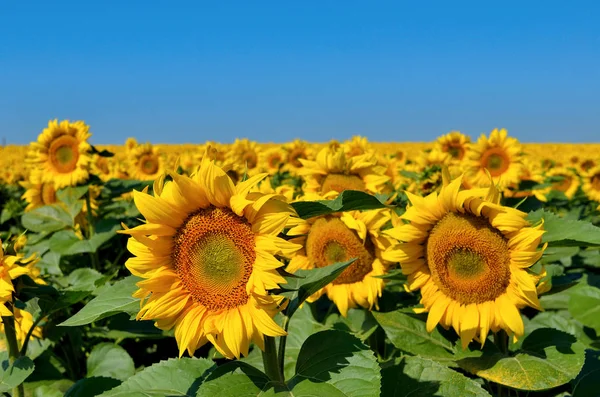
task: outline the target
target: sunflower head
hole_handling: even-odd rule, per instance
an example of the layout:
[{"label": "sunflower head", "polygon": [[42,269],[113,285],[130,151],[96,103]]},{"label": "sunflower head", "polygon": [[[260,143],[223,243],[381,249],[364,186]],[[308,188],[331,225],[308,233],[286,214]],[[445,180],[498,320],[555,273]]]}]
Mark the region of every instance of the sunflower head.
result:
[{"label": "sunflower head", "polygon": [[149,143],[145,143],[137,146],[129,152],[129,168],[128,173],[133,179],[142,180],[153,180],[157,178],[165,172],[165,168],[163,159],[160,156],[158,148]]},{"label": "sunflower head", "polygon": [[540,258],[545,247],[538,249],[543,232],[542,225],[532,226],[527,222],[525,213],[499,204],[500,195],[497,188],[461,190],[461,177],[449,182],[449,175],[445,172],[443,185],[439,193],[433,193],[424,198],[407,193],[412,204],[394,227],[384,232],[399,242],[386,250],[383,256],[387,260],[400,262],[403,273],[408,276],[408,290],[421,290],[424,311],[428,311],[427,328],[430,333],[438,323],[447,328],[452,326],[460,336],[464,348],[474,338],[484,343],[490,330],[495,332],[504,329],[516,339],[524,334],[524,327],[518,309],[529,306],[542,310],[538,301],[536,285],[543,275],[533,273],[529,268]]},{"label": "sunflower head", "polygon": [[91,135],[89,131],[89,126],[82,121],[71,122],[64,120],[59,123],[58,120],[52,120],[39,136],[37,141],[30,144],[29,162],[33,164],[41,173],[42,182],[53,182],[57,189],[76,185],[87,180],[89,176],[89,164],[91,160],[91,147],[87,141]]},{"label": "sunflower head", "polygon": [[29,211],[38,207],[53,204],[57,202],[56,191],[53,181],[47,182],[43,182],[42,173],[37,170],[33,170],[28,181],[19,182],[21,186],[26,189],[21,197],[26,200],[28,204],[24,211]]},{"label": "sunflower head", "polygon": [[451,160],[460,162],[465,156],[467,152],[468,146],[470,142],[470,138],[463,134],[458,131],[452,131],[447,134],[440,136],[435,142],[435,148],[444,153],[447,153]]},{"label": "sunflower head", "polygon": [[154,196],[134,191],[135,204],[146,219],[146,223],[123,232],[131,235],[127,248],[136,256],[128,260],[126,265],[133,274],[143,278],[135,295],[143,299],[137,319],[154,319],[158,327],[164,329],[174,328],[181,355],[186,349],[191,355],[200,346],[209,341],[226,357],[239,357],[248,353],[251,340],[262,348],[264,335],[277,336],[285,333],[272,319],[278,310],[281,300],[267,292],[285,281],[275,270],[283,264],[276,257],[291,255],[301,247],[277,237],[295,213],[291,206],[273,195],[250,192],[267,174],[259,174],[237,185],[205,154],[198,171],[190,177],[170,173],[172,180],[155,184]]},{"label": "sunflower head", "polygon": [[596,201],[600,201],[600,166],[596,166],[589,169],[583,176],[583,182],[582,189],[590,199]]}]

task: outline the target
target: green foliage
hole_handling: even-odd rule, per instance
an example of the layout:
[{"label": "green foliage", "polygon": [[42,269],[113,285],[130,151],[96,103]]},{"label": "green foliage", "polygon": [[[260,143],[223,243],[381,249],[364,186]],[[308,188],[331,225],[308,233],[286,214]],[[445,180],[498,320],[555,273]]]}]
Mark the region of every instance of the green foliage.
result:
[{"label": "green foliage", "polygon": [[108,377],[124,381],[135,374],[135,366],[133,361],[125,349],[117,345],[110,343],[102,343],[94,346],[87,360],[87,377]]},{"label": "green foliage", "polygon": [[357,210],[366,210],[384,208],[387,206],[374,196],[368,194],[360,191],[346,190],[341,193],[336,199],[332,200],[306,201],[300,201],[292,203],[292,205],[300,217],[304,219],[320,216],[342,211]]},{"label": "green foliage", "polygon": [[8,356],[5,352],[3,353],[0,369],[0,393],[10,391],[26,380],[28,376],[32,374],[34,370],[34,362],[28,357],[21,357],[12,363],[9,363]]}]

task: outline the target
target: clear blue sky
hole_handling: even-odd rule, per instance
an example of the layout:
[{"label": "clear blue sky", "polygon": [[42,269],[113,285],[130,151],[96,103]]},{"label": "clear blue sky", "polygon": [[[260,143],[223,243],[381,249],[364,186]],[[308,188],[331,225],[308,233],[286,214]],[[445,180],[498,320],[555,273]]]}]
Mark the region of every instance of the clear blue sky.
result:
[{"label": "clear blue sky", "polygon": [[123,143],[128,135],[143,141],[179,143],[212,140],[227,142],[237,137],[280,142],[298,137],[315,142],[361,134],[373,141],[424,141],[456,128],[475,137],[496,127],[505,127],[522,141],[600,142],[600,1],[345,1],[182,1],[80,0],[76,1],[0,0],[0,138],[5,136],[8,143],[26,143],[35,139],[50,118],[83,119],[92,126],[92,143]]}]

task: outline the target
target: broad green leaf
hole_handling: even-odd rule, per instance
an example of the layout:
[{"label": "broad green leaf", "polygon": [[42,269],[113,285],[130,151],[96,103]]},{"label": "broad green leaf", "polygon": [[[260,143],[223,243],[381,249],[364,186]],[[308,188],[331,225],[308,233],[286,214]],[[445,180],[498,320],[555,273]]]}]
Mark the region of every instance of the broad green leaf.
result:
[{"label": "broad green leaf", "polygon": [[73,226],[73,220],[70,214],[58,204],[56,204],[37,208],[23,214],[21,221],[24,228],[36,232],[51,232],[60,230]]},{"label": "broad green leaf", "polygon": [[139,181],[135,180],[115,179],[111,179],[104,184],[103,189],[103,195],[110,197],[116,197],[120,196],[125,193],[129,193],[135,190],[141,191],[148,186],[152,186],[153,181]]},{"label": "broad green leaf", "polygon": [[159,329],[154,325],[154,321],[148,320],[138,321],[130,320],[130,316],[124,312],[113,316],[108,320],[105,326],[91,328],[88,332],[88,336],[93,337],[100,337],[106,339],[120,340],[130,338],[142,338],[146,339],[153,338],[162,338],[168,333]]},{"label": "broad green leaf", "polygon": [[113,157],[114,155],[115,154],[105,149],[99,151],[95,146],[91,145],[91,153],[94,154],[95,154],[101,157]]},{"label": "broad green leaf", "polygon": [[[525,335],[528,335],[538,328],[550,328],[569,333],[577,338],[577,340],[589,346],[594,346],[594,340],[588,336],[579,322],[573,319],[568,311],[564,310],[558,311],[547,311],[539,313],[530,321],[525,322]],[[515,346],[520,348],[523,340],[519,340]],[[600,347],[600,342],[596,342],[598,347]]]},{"label": "broad green leaf", "polygon": [[2,362],[0,368],[0,393],[11,391],[15,387],[23,383],[34,370],[34,363],[29,357],[19,357],[14,363],[10,364],[7,358],[7,354],[2,355],[6,358]]},{"label": "broad green leaf", "polygon": [[88,324],[92,322],[121,312],[132,313],[136,313],[139,309],[139,299],[131,296],[138,288],[135,284],[142,279],[134,276],[130,276],[105,289],[102,293],[92,300],[77,313],[73,316],[59,325],[64,326],[78,326]]},{"label": "broad green leaf", "polygon": [[25,396],[38,397],[64,397],[67,390],[75,383],[68,379],[50,379],[48,380],[43,380],[30,382],[26,382],[24,385]]},{"label": "broad green leaf", "polygon": [[590,286],[582,286],[582,287],[572,291],[570,295],[569,306],[569,311],[575,319],[579,321],[586,326],[594,329],[600,334],[600,289]]},{"label": "broad green leaf", "polygon": [[95,270],[90,268],[81,268],[73,271],[67,276],[62,278],[59,282],[65,289],[73,291],[93,291],[106,281],[107,277]]},{"label": "broad green leaf", "polygon": [[321,382],[314,382],[309,379],[307,379],[298,384],[294,385],[292,390],[288,386],[275,384],[270,384],[266,386],[266,390],[260,393],[260,397],[319,397],[323,396],[330,397],[346,397],[347,395],[335,387],[327,383]]},{"label": "broad green leaf", "polygon": [[359,191],[350,190],[342,191],[336,199],[332,200],[306,201],[298,201],[291,204],[301,218],[306,219],[317,216],[329,214],[336,212],[355,210],[366,210],[384,208],[387,206],[370,194]]},{"label": "broad green leaf", "polygon": [[244,362],[238,361],[233,361],[218,367],[209,374],[199,388],[196,395],[198,397],[212,397],[216,396],[223,397],[255,397],[262,394],[263,389],[269,389],[268,385],[270,381],[266,374]]},{"label": "broad green leaf", "polygon": [[47,274],[55,276],[60,276],[63,274],[60,265],[60,261],[61,255],[55,252],[46,252],[41,258],[41,260],[37,263],[37,267],[39,267],[43,274]]},{"label": "broad green leaf", "polygon": [[[102,397],[134,397],[195,396],[199,386],[202,380],[214,366],[213,362],[207,359],[201,358],[182,358],[178,359],[171,359],[160,362],[144,369],[128,379],[118,386],[100,395]],[[221,396],[221,394],[212,394],[217,395]]]},{"label": "broad green leaf", "polygon": [[98,248],[115,236],[116,236],[116,232],[120,227],[116,224],[111,230],[100,233],[96,233],[89,239],[80,239],[72,230],[65,230],[55,233],[50,239],[50,244],[52,251],[60,254],[66,256],[84,253],[96,252]]},{"label": "broad green leaf", "polygon": [[93,397],[101,395],[103,392],[108,391],[120,385],[122,381],[109,377],[102,377],[93,377],[81,379],[68,389],[64,397]]},{"label": "broad green leaf", "polygon": [[46,315],[70,306],[84,299],[91,294],[91,291],[68,291],[70,290],[59,291],[49,285],[44,285],[36,284],[32,279],[27,276],[23,276],[19,279],[21,280],[20,298],[26,301],[33,299],[37,299],[36,303],[42,312]]},{"label": "broad green leaf", "polygon": [[569,220],[564,219],[550,212],[541,209],[530,213],[527,218],[531,223],[537,223],[543,219],[544,221],[544,230],[546,231],[542,237],[542,242],[548,242],[550,246],[600,246],[600,228],[594,226],[590,223],[585,221]]},{"label": "broad green leaf", "polygon": [[487,343],[483,350],[471,352],[471,355],[479,355],[464,358],[457,361],[461,368],[490,381],[511,387],[516,389],[534,391],[551,389],[567,383],[576,377],[582,368],[585,360],[585,346],[573,336],[564,332],[547,328],[543,328],[534,331],[526,337],[520,350],[514,355],[506,355],[497,350],[494,345]]},{"label": "broad green leaf", "polygon": [[319,332],[309,336],[303,345],[296,363],[296,375],[290,381],[288,385],[292,390],[301,383],[307,380],[328,383],[349,397],[374,397],[380,395],[381,378],[379,365],[372,351],[357,338],[350,334],[341,331],[330,330]]},{"label": "broad green leaf", "polygon": [[325,324],[331,328],[352,333],[362,341],[364,341],[375,332],[379,325],[372,315],[372,312],[359,308],[361,309],[349,309],[346,318],[340,315],[335,313],[329,315],[326,319]]},{"label": "broad green leaf", "polygon": [[88,191],[88,186],[81,186],[77,187],[68,187],[60,190],[56,192],[56,197],[64,206],[69,213],[71,218],[75,218],[81,211],[84,204],[82,198]]},{"label": "broad green leaf", "polygon": [[383,313],[373,312],[373,316],[382,327],[392,343],[400,350],[426,358],[430,358],[439,361],[446,362],[450,362],[454,360],[454,348],[451,342],[444,338],[436,328],[431,334],[427,332],[425,322],[407,314],[397,311]]},{"label": "broad green leaf", "polygon": [[117,379],[124,381],[135,374],[135,366],[133,360],[129,355],[126,350],[116,344],[108,343],[102,343],[95,345],[87,359],[87,377],[108,377]]},{"label": "broad green leaf", "polygon": [[419,396],[469,397],[478,397],[491,396],[488,392],[482,388],[480,384],[462,374],[435,361],[417,356],[405,356],[398,364],[382,369],[382,396],[398,397]]},{"label": "broad green leaf", "polygon": [[309,297],[334,280],[349,266],[357,259],[352,259],[348,261],[335,263],[325,267],[307,270],[301,269],[296,271],[294,275],[286,278],[287,283],[280,286],[284,292],[278,294],[289,298],[290,302],[285,312],[287,316],[291,317],[301,304]]},{"label": "broad green leaf", "polygon": [[586,350],[586,357],[584,367],[578,375],[571,383],[573,388],[572,391],[572,397],[585,397],[598,395],[599,389],[600,365],[600,352],[592,350]]}]

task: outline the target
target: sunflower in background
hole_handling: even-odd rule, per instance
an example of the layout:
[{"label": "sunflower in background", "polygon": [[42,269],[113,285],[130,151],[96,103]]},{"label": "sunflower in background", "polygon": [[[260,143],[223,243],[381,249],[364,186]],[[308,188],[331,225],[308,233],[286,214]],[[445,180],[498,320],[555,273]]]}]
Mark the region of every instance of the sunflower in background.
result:
[{"label": "sunflower in background", "polygon": [[453,327],[460,337],[464,349],[475,337],[483,346],[490,330],[496,332],[503,329],[516,340],[524,334],[525,329],[518,309],[529,306],[542,311],[538,298],[537,284],[544,275],[531,273],[528,269],[540,259],[547,244],[538,249],[544,231],[541,225],[532,227],[525,218],[527,214],[499,204],[500,195],[495,186],[484,189],[461,190],[461,177],[450,182],[448,173],[444,171],[444,184],[439,193],[433,193],[423,198],[408,193],[411,205],[394,226],[384,232],[400,242],[384,251],[383,259],[400,263],[403,273],[408,276],[407,289],[411,291],[421,290],[423,311],[428,313],[426,328],[431,333],[438,323],[446,328]]},{"label": "sunflower in background", "polygon": [[470,142],[470,137],[463,134],[458,131],[452,131],[447,134],[441,136],[437,138],[434,144],[434,148],[444,153],[448,154],[452,162],[461,162],[466,156]]},{"label": "sunflower in background", "polygon": [[352,139],[343,142],[342,146],[345,152],[348,157],[359,156],[364,154],[371,153],[374,151],[372,147],[368,141],[367,137],[361,136],[353,136]]},{"label": "sunflower in background", "polygon": [[42,177],[41,172],[37,170],[33,170],[30,175],[29,181],[19,183],[26,190],[20,198],[25,199],[28,204],[25,210],[26,212],[42,206],[53,204],[57,202],[56,191],[53,181],[47,182],[42,182]]},{"label": "sunflower in background", "polygon": [[64,120],[59,123],[58,120],[52,120],[39,136],[37,142],[31,142],[28,162],[35,168],[41,171],[41,182],[53,182],[56,189],[70,186],[74,186],[87,180],[89,176],[89,169],[92,158],[90,145],[87,141],[91,135],[89,131],[89,126],[82,121],[71,122]]},{"label": "sunflower in background", "polygon": [[490,185],[490,180],[487,173],[491,175],[493,183],[497,185],[500,190],[504,190],[507,186],[518,184],[522,173],[522,164],[521,157],[522,149],[518,140],[512,137],[508,137],[505,129],[494,129],[490,134],[489,138],[482,134],[476,144],[469,145],[469,151],[467,159],[465,178],[468,185],[475,187],[486,187]]},{"label": "sunflower in background", "polygon": [[301,160],[313,160],[313,150],[310,144],[305,141],[297,139],[292,142],[283,146],[283,150],[284,150],[286,154],[284,163],[282,171],[286,171],[290,172],[293,176],[297,176],[299,169],[303,167]]},{"label": "sunflower in background", "polygon": [[286,159],[286,153],[279,147],[272,147],[274,148],[266,149],[262,150],[259,154],[259,164],[258,168],[263,172],[267,172],[271,176],[279,172]]},{"label": "sunflower in background", "polygon": [[356,190],[374,193],[381,192],[384,186],[390,179],[385,173],[386,167],[378,165],[376,156],[372,154],[365,154],[351,157],[347,156],[342,147],[334,148],[327,146],[320,150],[316,157],[315,161],[300,159],[304,167],[298,171],[305,181],[304,193],[316,193],[322,195],[332,192],[340,193],[345,190]]},{"label": "sunflower in background", "polygon": [[164,163],[159,154],[159,149],[150,143],[146,143],[137,146],[129,151],[128,158],[129,165],[128,174],[131,178],[138,180],[154,180],[164,173],[165,169]]},{"label": "sunflower in background", "polygon": [[[32,314],[24,310],[14,307],[14,317],[16,337],[19,349],[21,349],[26,336],[33,325],[34,321]],[[42,329],[40,326],[36,326],[32,332],[31,337],[38,339],[42,339]],[[7,351],[8,349],[5,338],[0,338],[0,351]],[[0,332],[4,334],[4,324],[0,321]]]},{"label": "sunflower in background", "polygon": [[381,253],[392,244],[392,240],[381,233],[381,228],[391,219],[390,210],[381,209],[361,212],[357,211],[344,212],[340,215],[330,215],[314,218],[307,221],[299,220],[295,226],[289,230],[287,234],[294,237],[293,241],[303,247],[290,261],[285,271],[292,273],[299,269],[309,269],[325,267],[337,262],[343,262],[353,258],[358,258],[332,282],[312,296],[309,301],[313,301],[325,294],[333,301],[342,315],[347,316],[348,309],[360,306],[370,310],[375,307],[384,287],[384,279],[375,277],[385,274],[389,262],[382,259]]},{"label": "sunflower in background", "polygon": [[552,178],[553,181],[551,186],[542,190],[541,194],[548,195],[552,191],[558,191],[563,193],[569,199],[573,198],[580,185],[579,176],[573,172],[570,168],[562,167],[556,167],[549,170],[545,173],[545,178]]},{"label": "sunflower in background", "polygon": [[230,165],[231,169],[237,173],[238,177],[240,177],[244,175],[253,176],[261,172],[259,165],[259,154],[261,150],[257,143],[244,138],[245,139],[236,139],[227,153],[225,163]]},{"label": "sunflower in background", "polygon": [[135,204],[146,220],[145,224],[121,232],[129,235],[128,248],[134,256],[126,262],[127,268],[135,275],[145,279],[137,284],[140,289],[133,295],[141,299],[141,308],[137,318],[143,320],[152,319],[159,328],[166,330],[174,328],[180,356],[187,350],[190,355],[209,340],[220,353],[229,358],[247,356],[251,340],[260,348],[264,348],[263,335],[278,336],[286,334],[272,318],[280,309],[281,299],[266,292],[286,280],[275,270],[283,265],[274,255],[291,257],[301,247],[277,236],[296,214],[291,206],[273,196],[250,192],[252,188],[267,175],[261,173],[235,186],[227,174],[205,154],[198,172],[190,177],[171,173],[172,180],[163,184],[155,183],[154,196],[134,191]]},{"label": "sunflower in background", "polygon": [[596,166],[588,170],[583,176],[582,190],[584,191],[589,199],[595,201],[600,202],[600,166]]}]

